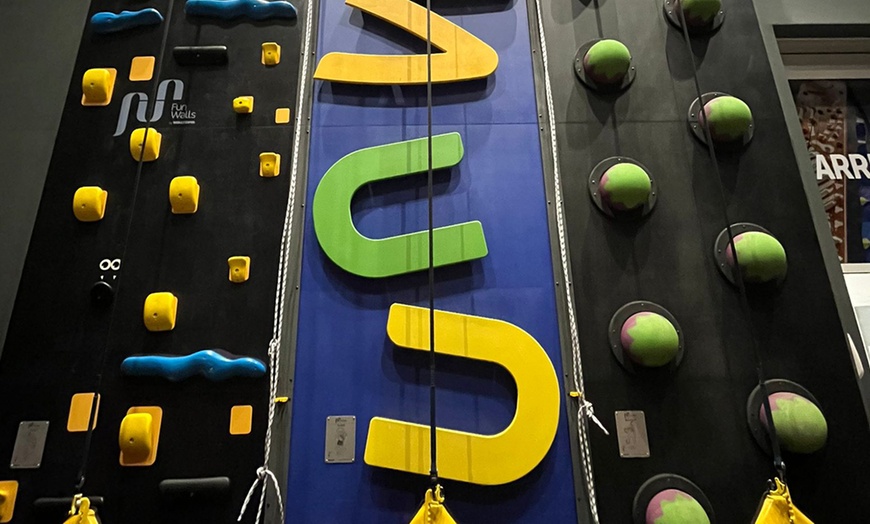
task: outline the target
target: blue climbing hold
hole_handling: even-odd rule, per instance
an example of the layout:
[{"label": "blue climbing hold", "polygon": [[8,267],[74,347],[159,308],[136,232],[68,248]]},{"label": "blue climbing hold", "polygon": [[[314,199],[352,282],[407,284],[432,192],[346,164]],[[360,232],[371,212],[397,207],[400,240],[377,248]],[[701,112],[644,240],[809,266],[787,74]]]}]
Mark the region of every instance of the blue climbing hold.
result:
[{"label": "blue climbing hold", "polygon": [[189,15],[220,18],[226,20],[242,17],[246,17],[255,20],[264,20],[272,18],[287,18],[292,19],[297,17],[297,10],[290,2],[282,0],[271,1],[263,0],[187,0],[184,11]]},{"label": "blue climbing hold", "polygon": [[159,24],[163,21],[163,17],[159,11],[153,8],[148,8],[137,11],[123,11],[118,14],[110,12],[99,12],[93,15],[91,19],[91,25],[94,32],[100,34],[104,34],[117,32],[142,26]]},{"label": "blue climbing hold", "polygon": [[266,373],[266,366],[259,360],[246,357],[240,357],[218,350],[203,350],[184,356],[172,356],[162,355],[126,357],[121,366],[122,374],[134,376],[158,376],[174,382],[180,381],[196,375],[201,375],[212,381],[220,381],[237,377],[254,378],[262,376]]}]

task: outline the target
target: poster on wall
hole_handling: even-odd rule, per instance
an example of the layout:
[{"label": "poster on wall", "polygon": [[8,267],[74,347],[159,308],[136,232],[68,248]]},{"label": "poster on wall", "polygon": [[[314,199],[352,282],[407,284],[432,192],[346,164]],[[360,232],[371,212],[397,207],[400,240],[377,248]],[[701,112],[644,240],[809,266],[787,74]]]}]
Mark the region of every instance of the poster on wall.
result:
[{"label": "poster on wall", "polygon": [[792,80],[791,87],[819,190],[839,259],[841,263],[870,263],[870,161],[867,143],[868,114],[870,110],[870,80]]}]

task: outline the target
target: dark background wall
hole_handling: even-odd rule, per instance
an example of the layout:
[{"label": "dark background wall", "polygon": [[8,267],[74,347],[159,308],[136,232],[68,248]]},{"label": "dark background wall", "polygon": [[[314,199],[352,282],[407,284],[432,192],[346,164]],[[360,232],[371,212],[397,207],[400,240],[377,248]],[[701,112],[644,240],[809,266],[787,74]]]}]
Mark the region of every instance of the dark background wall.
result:
[{"label": "dark background wall", "polygon": [[866,23],[870,22],[870,13],[867,9],[867,4],[865,0],[833,0],[826,2],[819,2],[815,0],[765,0],[756,2],[756,9],[761,19],[768,24],[809,24]]},{"label": "dark background wall", "polygon": [[14,102],[5,104],[0,122],[0,181],[3,197],[0,207],[0,267],[4,268],[0,275],[0,352],[3,345],[40,198],[90,1],[86,0],[68,0],[54,3],[51,8],[26,0],[4,0],[0,5],[0,73],[0,88],[5,100]]}]

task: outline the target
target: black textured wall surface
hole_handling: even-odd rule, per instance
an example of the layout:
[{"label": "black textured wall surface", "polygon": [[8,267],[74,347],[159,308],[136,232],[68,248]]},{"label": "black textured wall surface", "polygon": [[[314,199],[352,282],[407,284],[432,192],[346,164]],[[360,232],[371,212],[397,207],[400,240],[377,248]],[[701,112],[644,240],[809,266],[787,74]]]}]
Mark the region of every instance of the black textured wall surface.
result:
[{"label": "black textured wall surface", "polygon": [[[660,0],[578,0],[544,3],[544,19],[552,81],[573,277],[588,398],[611,430],[615,410],[644,410],[652,449],[650,459],[620,459],[615,436],[607,437],[592,425],[592,452],[602,522],[629,522],[634,493],[647,478],[660,473],[676,473],[694,480],[711,499],[719,522],[746,522],[752,517],[772,469],[770,460],[758,449],[746,426],[746,399],[757,382],[752,337],[759,341],[766,377],[791,379],[807,387],[821,402],[829,423],[829,440],[826,449],[811,457],[786,456],[793,495],[804,512],[822,522],[851,522],[870,509],[858,486],[844,488],[839,478],[859,478],[870,463],[866,451],[870,438],[853,370],[754,9],[750,2],[724,1],[727,18],[719,33],[692,41],[702,91],[723,91],[745,100],[754,111],[756,133],[753,142],[740,154],[720,154],[724,201],[706,148],[691,135],[685,120],[690,103],[696,98],[692,66],[682,33],[665,21]],[[622,370],[608,348],[607,331],[611,316],[622,304],[636,300],[651,300],[668,308],[677,317],[685,336],[686,358],[677,372],[634,377]],[[743,313],[737,292],[718,272],[713,257],[713,241],[726,224],[725,213],[734,222],[754,222],[770,230],[785,245],[790,261],[788,277],[778,293],[752,296],[749,318]],[[615,155],[631,157],[648,166],[658,186],[658,205],[646,220],[631,224],[613,222],[594,208],[587,191],[588,174],[599,161]],[[619,39],[630,48],[637,70],[636,82],[621,96],[605,98],[586,90],[573,74],[573,58],[581,44],[600,37]]]},{"label": "black textured wall surface", "polygon": [[[175,384],[162,379],[131,379],[120,376],[120,361],[133,354],[183,355],[212,347],[265,361],[272,325],[279,248],[289,181],[292,125],[274,125],[274,109],[295,106],[301,29],[296,21],[219,23],[185,16],[183,0],[149,2],[165,16],[163,24],[104,37],[85,29],[72,77],[0,365],[0,394],[9,400],[0,409],[0,478],[20,481],[15,522],[58,522],[66,512],[39,514],[31,509],[34,498],[72,496],[86,434],[65,431],[71,394],[99,390],[102,396],[84,493],[107,497],[100,514],[108,522],[233,522],[262,457],[268,392],[267,377],[211,382],[199,376]],[[141,91],[151,97],[156,82],[176,78],[184,83],[183,103],[196,114],[195,125],[172,125],[168,99],[163,118],[151,125],[164,135],[159,161],[143,164],[140,177],[129,151],[129,131],[142,125],[131,116],[125,133],[113,138],[124,94]],[[129,406],[162,406],[163,422],[155,466],[123,469],[119,464],[118,429]],[[216,500],[169,506],[159,500],[158,484],[162,479],[228,475],[232,483],[230,494]],[[10,470],[8,459],[21,420],[49,420],[50,426],[42,466],[34,470]],[[179,299],[177,328],[170,333],[149,333],[141,322],[144,297],[156,291],[172,291]],[[82,73],[91,67],[116,67],[119,73],[112,102],[105,109],[80,106]],[[109,192],[106,217],[98,223],[79,223],[71,213],[73,192],[84,185],[98,185]],[[171,49],[183,45],[227,45],[230,64],[222,67],[180,67],[173,61]],[[199,209],[194,215],[172,215],[167,192],[172,177],[194,175],[202,188]],[[132,56],[159,55],[165,24],[170,26],[162,68],[149,83],[127,80]],[[234,405],[254,406],[253,431],[246,436],[229,436],[230,409]],[[113,309],[93,308],[88,295],[91,285],[102,277],[117,288]],[[251,257],[251,280],[239,286],[228,281],[227,257],[244,254]],[[282,175],[274,179],[258,177],[258,154],[266,150],[282,154]],[[260,64],[260,45],[268,40],[282,44],[282,62],[273,69]],[[231,110],[234,96],[254,95],[255,114],[240,117]],[[89,13],[127,9],[126,2],[94,0]],[[122,259],[119,272],[99,270],[101,259]]]}]

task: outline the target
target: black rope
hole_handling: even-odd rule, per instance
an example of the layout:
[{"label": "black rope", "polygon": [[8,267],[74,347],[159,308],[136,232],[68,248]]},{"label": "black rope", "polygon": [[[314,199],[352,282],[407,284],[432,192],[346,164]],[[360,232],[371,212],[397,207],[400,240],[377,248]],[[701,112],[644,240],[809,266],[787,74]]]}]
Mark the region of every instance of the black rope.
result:
[{"label": "black rope", "polygon": [[[123,243],[123,250],[121,256],[122,264],[126,257],[140,184],[142,170],[144,162],[145,146],[150,128],[150,121],[153,116],[162,68],[162,64],[165,54],[173,8],[175,0],[170,0],[164,27],[160,49],[156,62],[156,68],[151,96],[146,102],[146,114],[148,118],[145,124],[145,131],[137,165],[133,195],[130,205],[130,211]],[[97,414],[103,378],[103,373],[108,353],[108,338],[111,334],[115,319],[115,309],[117,304],[123,272],[119,272],[116,284],[115,295],[111,308],[109,326],[100,359],[94,396],[92,400],[83,450],[81,467],[78,472],[75,487],[76,493],[81,493],[86,481],[86,471],[88,466],[93,435],[94,422]]]},{"label": "black rope", "polygon": [[710,158],[714,171],[718,189],[723,205],[722,210],[727,232],[728,242],[734,262],[735,281],[738,287],[741,306],[749,327],[751,342],[755,358],[758,384],[766,416],[774,466],[780,480],[786,484],[785,469],[785,464],[782,458],[779,441],[774,424],[767,386],[765,384],[762,354],[757,339],[745,283],[739,261],[732,228],[732,223],[727,212],[727,198],[721,176],[714,143],[706,118],[703,96],[687,23],[681,5],[677,2],[677,10],[679,14],[681,26],[693,72],[693,78],[699,105],[698,114],[699,124],[704,132]]},{"label": "black rope", "polygon": [[431,29],[431,0],[426,0],[427,16],[427,148],[428,160],[427,183],[428,215],[428,285],[429,307],[429,334],[430,422],[430,479],[434,490],[438,482],[437,459],[436,413],[436,395],[435,374],[436,370],[435,349],[435,329],[434,290],[435,282],[434,259],[433,198],[433,143],[432,120],[432,52]]}]

